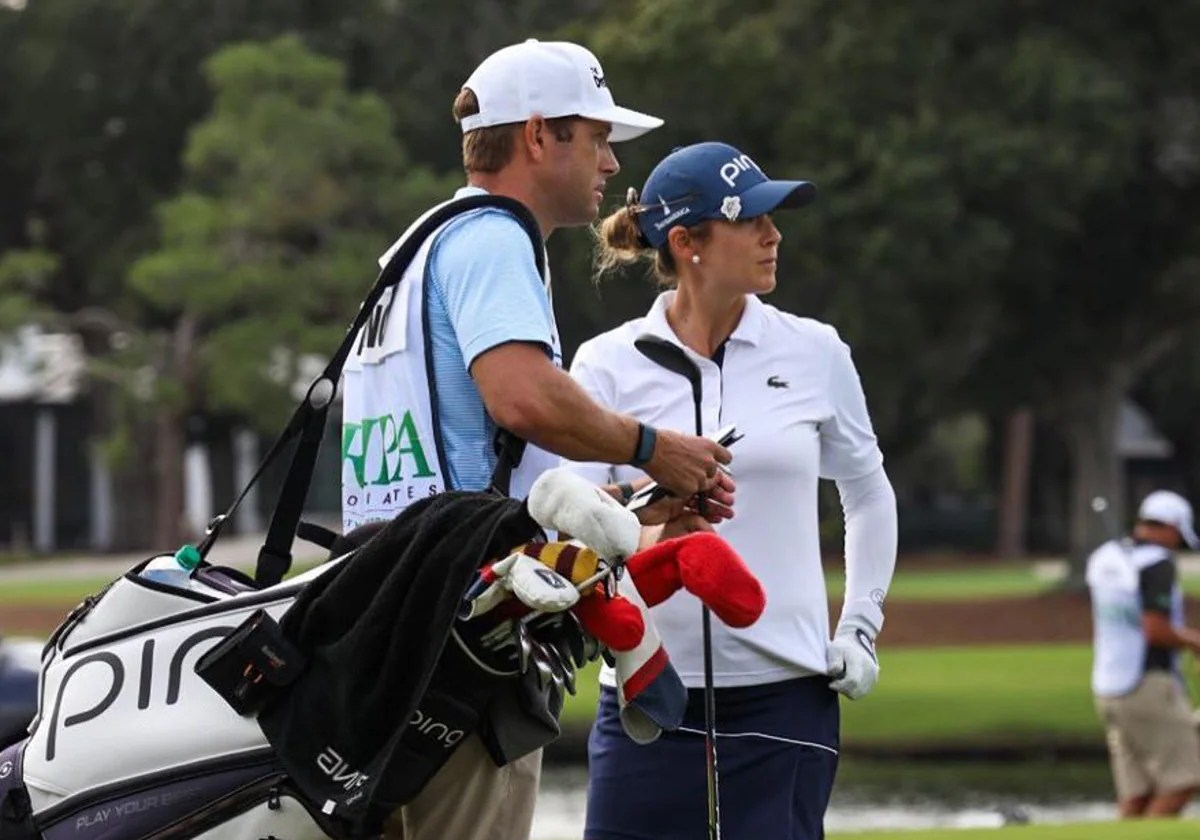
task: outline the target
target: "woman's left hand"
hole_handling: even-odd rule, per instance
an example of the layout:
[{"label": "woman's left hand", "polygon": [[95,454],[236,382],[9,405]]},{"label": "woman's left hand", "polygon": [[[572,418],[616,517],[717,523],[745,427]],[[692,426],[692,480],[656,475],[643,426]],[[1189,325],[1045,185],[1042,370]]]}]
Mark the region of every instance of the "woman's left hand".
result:
[{"label": "woman's left hand", "polygon": [[[637,513],[640,523],[645,526],[661,525],[672,521],[686,514],[696,514],[700,513],[698,495],[685,500],[672,496],[667,496],[640,509]],[[704,519],[713,524],[717,524],[734,516],[733,506],[735,498],[736,485],[732,477],[724,472],[719,472],[716,486],[705,496]]]}]

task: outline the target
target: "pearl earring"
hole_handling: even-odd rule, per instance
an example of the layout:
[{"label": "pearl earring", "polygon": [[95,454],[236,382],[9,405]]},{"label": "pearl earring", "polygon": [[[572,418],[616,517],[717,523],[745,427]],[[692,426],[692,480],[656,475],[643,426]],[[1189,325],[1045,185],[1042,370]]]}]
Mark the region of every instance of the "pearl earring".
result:
[{"label": "pearl earring", "polygon": [[691,261],[695,264],[699,264],[701,260],[699,255],[698,254],[694,254],[691,259]]}]

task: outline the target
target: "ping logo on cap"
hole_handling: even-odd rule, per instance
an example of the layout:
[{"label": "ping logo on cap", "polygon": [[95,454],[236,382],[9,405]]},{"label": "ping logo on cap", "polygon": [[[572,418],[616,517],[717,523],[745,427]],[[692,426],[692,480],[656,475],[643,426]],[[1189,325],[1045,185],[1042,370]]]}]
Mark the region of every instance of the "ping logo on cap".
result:
[{"label": "ping logo on cap", "polygon": [[761,173],[762,171],[754,161],[746,154],[740,154],[721,166],[719,172],[720,176],[731,188],[736,186],[736,180],[740,174],[753,168]]}]

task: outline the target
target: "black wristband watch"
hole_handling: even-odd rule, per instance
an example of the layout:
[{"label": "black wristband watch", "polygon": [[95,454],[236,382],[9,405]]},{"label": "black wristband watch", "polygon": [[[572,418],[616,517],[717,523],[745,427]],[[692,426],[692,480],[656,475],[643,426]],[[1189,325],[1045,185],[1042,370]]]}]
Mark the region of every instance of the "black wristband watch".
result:
[{"label": "black wristband watch", "polygon": [[642,466],[652,459],[656,443],[657,433],[655,428],[640,422],[638,427],[639,433],[635,452],[629,463],[634,466]]}]

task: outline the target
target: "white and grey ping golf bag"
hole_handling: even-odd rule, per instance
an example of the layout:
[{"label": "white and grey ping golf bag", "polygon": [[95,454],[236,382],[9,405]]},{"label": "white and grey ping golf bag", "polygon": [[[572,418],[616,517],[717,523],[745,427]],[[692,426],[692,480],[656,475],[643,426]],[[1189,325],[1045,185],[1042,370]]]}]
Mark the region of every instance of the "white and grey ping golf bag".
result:
[{"label": "white and grey ping golf bag", "polygon": [[[298,443],[260,555],[256,579],[203,563],[192,575],[196,588],[180,589],[138,577],[142,563],[79,606],[56,631],[43,651],[37,712],[26,739],[0,752],[0,840],[315,840],[357,837],[328,817],[329,804],[306,797],[285,771],[253,714],[241,714],[196,673],[197,661],[257,616],[279,619],[305,586],[355,557],[353,552],[284,582],[326,419],[350,347],[383,290],[400,279],[424,238],[453,215],[485,204],[513,210],[530,233],[540,262],[544,251],[529,212],[511,199],[481,195],[452,202],[427,217],[385,267],[324,373],[317,379],[250,483],[294,439]],[[350,791],[357,773],[332,754],[322,756],[321,771]],[[245,496],[245,490],[226,513],[215,518],[198,548],[204,557],[226,521]],[[272,668],[288,663],[272,662],[270,646],[261,647],[267,662],[256,678],[273,679]]]},{"label": "white and grey ping golf bag", "polygon": [[301,577],[257,592],[234,574],[211,569],[201,578],[214,584],[209,596],[138,578],[136,568],[83,605],[60,627],[44,653],[38,713],[28,738],[0,754],[0,835],[4,840],[86,838],[121,840],[154,837],[257,840],[271,836],[284,840],[322,840],[330,835],[317,812],[290,784],[254,717],[242,717],[200,680],[194,670],[197,659],[260,608],[277,617],[287,609],[306,579],[332,569],[332,563]]}]

